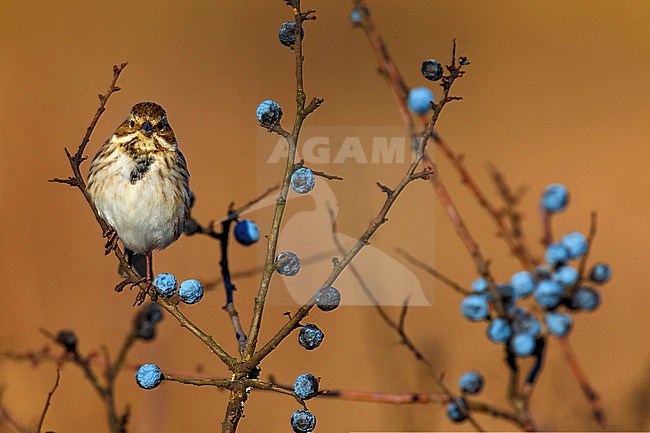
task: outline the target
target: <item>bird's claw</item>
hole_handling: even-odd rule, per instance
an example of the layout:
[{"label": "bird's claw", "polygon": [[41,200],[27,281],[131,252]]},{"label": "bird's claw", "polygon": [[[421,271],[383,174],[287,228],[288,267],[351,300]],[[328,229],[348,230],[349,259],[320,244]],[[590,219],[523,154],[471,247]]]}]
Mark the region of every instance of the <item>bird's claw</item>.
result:
[{"label": "bird's claw", "polygon": [[[139,286],[139,291],[135,299],[133,306],[139,306],[143,304],[146,299],[148,293],[152,293],[150,289],[152,289],[153,285],[151,281],[145,278],[143,278],[137,282],[132,284],[132,286]],[[144,283],[144,287],[141,286],[142,283]]]},{"label": "bird's claw", "polygon": [[107,238],[107,241],[105,245],[105,255],[107,255],[111,253],[111,252],[117,245],[119,238],[115,230],[111,228],[110,228],[103,232],[103,237]]},{"label": "bird's claw", "polygon": [[125,287],[132,289],[136,286],[139,290],[134,302],[133,306],[140,306],[146,299],[148,293],[151,296],[153,301],[155,301],[155,291],[151,290],[153,286],[152,282],[145,278],[134,279],[129,277],[125,279],[116,285],[115,290],[117,292],[122,292]]}]

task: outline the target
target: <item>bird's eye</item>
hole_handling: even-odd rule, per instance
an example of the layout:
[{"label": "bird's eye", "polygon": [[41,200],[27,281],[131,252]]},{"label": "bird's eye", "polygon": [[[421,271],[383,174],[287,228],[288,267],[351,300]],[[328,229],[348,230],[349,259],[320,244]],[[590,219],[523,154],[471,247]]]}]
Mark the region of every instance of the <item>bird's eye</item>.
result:
[{"label": "bird's eye", "polygon": [[129,124],[132,129],[135,125],[135,124],[134,120],[131,120]]},{"label": "bird's eye", "polygon": [[164,130],[166,126],[165,122],[163,121],[162,121],[157,124],[157,129],[160,131]]}]

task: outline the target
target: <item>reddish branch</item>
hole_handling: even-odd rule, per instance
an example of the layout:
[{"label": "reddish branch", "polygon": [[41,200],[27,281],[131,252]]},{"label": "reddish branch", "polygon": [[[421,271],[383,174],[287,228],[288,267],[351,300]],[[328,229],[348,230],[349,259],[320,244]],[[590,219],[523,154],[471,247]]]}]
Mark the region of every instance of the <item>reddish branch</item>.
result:
[{"label": "reddish branch", "polygon": [[[514,235],[505,220],[504,215],[490,202],[477,183],[464,166],[463,157],[453,151],[449,145],[436,134],[436,144],[458,173],[463,184],[467,186],[480,204],[488,213],[497,225],[500,234],[509,247],[513,255],[518,258],[524,267],[529,268],[533,266],[535,261],[522,239]],[[413,136],[417,136],[417,128],[408,110],[407,103],[409,88],[402,77],[388,49],[368,12],[362,14],[362,19],[360,25],[367,37],[376,56],[380,71],[386,80],[397,105],[401,117]],[[354,0],[355,9],[361,11],[369,11],[365,0]],[[449,96],[446,92],[441,99],[441,103],[461,98]],[[433,159],[425,152],[424,162],[429,165],[433,165]],[[426,125],[428,119],[424,116],[418,116],[420,123]]]}]

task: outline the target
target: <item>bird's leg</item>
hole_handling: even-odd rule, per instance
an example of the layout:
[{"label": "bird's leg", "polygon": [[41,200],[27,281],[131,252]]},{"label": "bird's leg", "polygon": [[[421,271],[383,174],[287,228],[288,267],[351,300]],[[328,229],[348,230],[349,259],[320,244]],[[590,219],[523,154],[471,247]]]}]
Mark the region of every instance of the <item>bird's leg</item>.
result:
[{"label": "bird's leg", "polygon": [[153,264],[153,261],[152,252],[148,252],[146,255],[146,277],[149,282],[153,282],[153,276],[152,278],[153,272],[152,268]]},{"label": "bird's leg", "polygon": [[115,230],[109,227],[108,229],[104,231],[102,236],[107,239],[107,241],[105,245],[105,255],[108,255],[116,246],[119,239],[119,238]]}]

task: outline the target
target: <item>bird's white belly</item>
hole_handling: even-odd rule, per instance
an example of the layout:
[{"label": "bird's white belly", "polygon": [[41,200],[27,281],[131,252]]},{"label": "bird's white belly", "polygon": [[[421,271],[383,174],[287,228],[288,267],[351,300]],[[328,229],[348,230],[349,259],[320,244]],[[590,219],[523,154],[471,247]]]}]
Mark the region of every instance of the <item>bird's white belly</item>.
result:
[{"label": "bird's white belly", "polygon": [[133,165],[132,160],[125,156],[120,156],[117,163],[112,166],[110,175],[112,180],[104,185],[100,193],[101,197],[95,197],[95,201],[98,212],[117,233],[124,246],[136,252],[141,253],[164,248],[177,239],[184,224],[184,212],[181,207],[185,204],[179,202],[175,199],[174,188],[169,176],[161,175],[159,170],[166,169],[161,162],[154,163],[142,179],[131,183],[130,176]]}]

